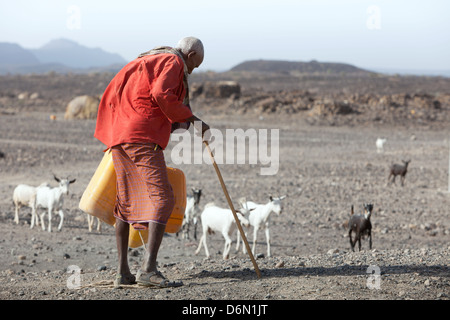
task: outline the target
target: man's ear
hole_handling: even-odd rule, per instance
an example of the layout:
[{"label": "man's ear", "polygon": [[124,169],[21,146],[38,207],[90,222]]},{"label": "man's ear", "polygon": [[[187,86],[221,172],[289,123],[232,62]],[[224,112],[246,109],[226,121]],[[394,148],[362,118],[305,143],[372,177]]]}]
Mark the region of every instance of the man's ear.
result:
[{"label": "man's ear", "polygon": [[197,54],[196,51],[190,51],[187,56],[189,57],[187,58],[192,58],[193,57]]}]

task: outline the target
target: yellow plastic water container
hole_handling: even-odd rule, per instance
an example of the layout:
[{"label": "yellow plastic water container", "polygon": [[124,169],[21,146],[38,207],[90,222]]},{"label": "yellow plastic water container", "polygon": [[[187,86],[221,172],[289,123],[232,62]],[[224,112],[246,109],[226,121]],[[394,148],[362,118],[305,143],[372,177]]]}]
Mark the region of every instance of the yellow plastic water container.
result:
[{"label": "yellow plastic water container", "polygon": [[[115,225],[115,219],[113,214],[116,198],[116,176],[113,164],[111,151],[107,150],[83,194],[79,204],[79,208],[86,213],[96,217],[110,225]],[[186,183],[185,176],[182,170],[175,168],[167,167],[168,178],[173,190],[175,199],[175,205],[170,217],[166,226],[165,232],[170,233],[175,233],[180,230],[184,216],[186,204]],[[141,237],[138,231],[130,227],[129,246],[133,248],[139,247],[143,245],[141,238],[146,242],[148,239],[148,230],[141,230]]]},{"label": "yellow plastic water container", "polygon": [[105,153],[98,167],[83,194],[78,207],[83,211],[98,218],[109,225],[115,225],[115,218],[113,215],[116,197],[116,173],[113,164],[111,150],[105,151]]}]

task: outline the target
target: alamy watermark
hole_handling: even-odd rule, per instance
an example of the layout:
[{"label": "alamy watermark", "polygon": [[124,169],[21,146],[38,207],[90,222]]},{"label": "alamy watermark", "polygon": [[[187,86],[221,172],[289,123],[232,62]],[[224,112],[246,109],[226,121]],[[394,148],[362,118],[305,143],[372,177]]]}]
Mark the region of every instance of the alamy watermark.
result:
[{"label": "alamy watermark", "polygon": [[66,21],[66,25],[69,30],[80,30],[81,28],[81,11],[80,7],[75,5],[72,5],[67,8],[67,12],[69,15]]},{"label": "alamy watermark", "polygon": [[370,30],[380,30],[381,28],[381,10],[379,6],[375,5],[372,5],[367,8],[367,14],[369,15],[366,21],[366,27]]},{"label": "alamy watermark", "polygon": [[[205,140],[208,140],[210,148],[214,155],[214,159],[217,164],[242,164],[261,165],[260,172],[261,175],[275,175],[279,169],[279,129],[255,129],[251,128],[246,130],[240,129],[226,129],[224,134],[218,129],[211,128],[205,135]],[[202,150],[203,140],[197,128],[201,127],[200,123],[194,123],[194,134],[187,130],[176,130],[171,136],[171,141],[176,143],[171,152],[171,159],[174,164],[200,164],[204,163],[211,164],[212,161],[207,150]]]},{"label": "alamy watermark", "polygon": [[79,289],[81,286],[81,269],[79,266],[75,265],[71,265],[67,267],[67,273],[71,274],[68,278],[66,284],[68,289]]},{"label": "alamy watermark", "polygon": [[379,290],[381,286],[381,271],[379,267],[375,265],[371,265],[367,268],[366,272],[370,275],[367,280],[366,284],[368,288],[372,290],[374,289]]}]

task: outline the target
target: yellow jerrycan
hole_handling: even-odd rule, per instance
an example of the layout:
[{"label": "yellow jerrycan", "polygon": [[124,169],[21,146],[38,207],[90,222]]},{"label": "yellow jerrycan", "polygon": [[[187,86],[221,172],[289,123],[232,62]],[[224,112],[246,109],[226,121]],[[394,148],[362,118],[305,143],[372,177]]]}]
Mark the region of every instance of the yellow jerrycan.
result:
[{"label": "yellow jerrycan", "polygon": [[[96,217],[108,224],[114,226],[115,224],[115,218],[113,214],[116,198],[116,176],[113,164],[111,151],[107,150],[83,194],[80,200],[79,208],[86,213]],[[185,176],[182,170],[175,168],[167,167],[168,178],[173,190],[175,199],[175,205],[170,217],[166,226],[165,232],[170,233],[175,233],[180,230],[184,216],[186,204],[186,181]],[[143,244],[141,236],[145,243],[148,239],[148,230],[140,230],[141,234],[131,226],[130,229],[129,246],[133,248],[141,247]]]},{"label": "yellow jerrycan", "polygon": [[113,215],[116,197],[116,176],[113,164],[111,150],[105,152],[100,163],[83,194],[79,204],[79,208],[86,213],[96,217],[108,224],[113,226],[115,223],[115,218]]}]

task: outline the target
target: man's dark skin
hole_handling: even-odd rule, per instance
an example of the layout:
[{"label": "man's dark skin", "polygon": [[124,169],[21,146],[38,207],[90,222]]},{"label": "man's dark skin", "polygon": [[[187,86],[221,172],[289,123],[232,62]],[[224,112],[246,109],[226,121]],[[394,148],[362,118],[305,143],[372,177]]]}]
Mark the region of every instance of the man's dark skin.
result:
[{"label": "man's dark skin", "polygon": [[[166,225],[150,222],[148,224],[148,241],[143,263],[141,267],[141,271],[147,273],[157,271],[157,256],[163,237]],[[128,263],[128,251],[129,229],[129,224],[117,218],[115,228],[119,262],[118,273],[119,274],[126,278],[130,278],[132,276]],[[194,69],[199,67],[203,60],[203,56],[194,51],[191,51],[187,54],[182,54],[188,70],[190,75]],[[203,136],[208,129],[209,131],[209,126],[199,118],[194,115],[186,120],[192,123],[192,124],[201,122],[202,127],[201,130]]]}]

